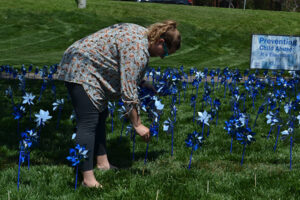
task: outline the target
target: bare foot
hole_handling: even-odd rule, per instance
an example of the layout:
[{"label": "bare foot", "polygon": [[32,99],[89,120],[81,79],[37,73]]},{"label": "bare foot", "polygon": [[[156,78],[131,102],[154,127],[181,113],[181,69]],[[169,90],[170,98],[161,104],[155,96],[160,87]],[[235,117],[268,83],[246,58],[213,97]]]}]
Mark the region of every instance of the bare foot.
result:
[{"label": "bare foot", "polygon": [[87,187],[94,188],[101,188],[103,187],[96,179],[94,175],[94,174],[93,170],[90,170],[82,172],[83,176],[83,180],[82,185]]},{"label": "bare foot", "polygon": [[119,169],[115,166],[110,164],[106,165],[108,164],[104,165],[98,165],[97,163],[97,168],[101,170],[106,170],[115,169]]}]

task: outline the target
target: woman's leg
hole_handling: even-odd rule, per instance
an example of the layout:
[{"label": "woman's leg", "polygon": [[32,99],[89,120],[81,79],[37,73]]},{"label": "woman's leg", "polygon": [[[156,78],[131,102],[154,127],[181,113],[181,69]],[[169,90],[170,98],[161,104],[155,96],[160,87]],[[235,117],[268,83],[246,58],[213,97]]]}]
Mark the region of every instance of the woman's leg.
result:
[{"label": "woman's leg", "polygon": [[108,111],[107,109],[101,113],[101,115],[97,129],[97,131],[95,143],[95,154],[97,161],[97,167],[103,169],[109,169],[110,164],[109,163],[107,156],[106,147],[106,119],[108,115]]},{"label": "woman's leg", "polygon": [[79,145],[84,146],[88,149],[88,158],[79,165],[83,175],[84,183],[89,187],[98,187],[99,185],[94,175],[93,169],[93,165],[95,141],[98,126],[100,121],[101,115],[97,109],[93,104],[87,95],[85,91],[81,85],[72,83],[66,83],[66,86],[69,92],[75,110],[77,121],[77,132],[76,141]]}]

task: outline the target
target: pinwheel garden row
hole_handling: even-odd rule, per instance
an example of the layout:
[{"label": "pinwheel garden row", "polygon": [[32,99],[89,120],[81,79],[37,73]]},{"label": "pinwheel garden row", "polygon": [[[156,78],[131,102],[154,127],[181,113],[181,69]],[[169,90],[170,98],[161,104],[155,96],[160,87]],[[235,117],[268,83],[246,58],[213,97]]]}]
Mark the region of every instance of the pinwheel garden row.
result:
[{"label": "pinwheel garden row", "polygon": [[[292,149],[296,132],[299,128],[300,118],[300,93],[298,93],[299,79],[299,74],[291,72],[287,79],[283,71],[264,71],[261,75],[258,70],[252,72],[247,70],[242,73],[238,70],[223,69],[211,70],[205,69],[201,71],[192,67],[187,74],[182,66],[178,69],[170,68],[163,71],[151,69],[146,72],[145,79],[151,80],[159,95],[140,87],[139,93],[141,106],[148,119],[152,136],[158,140],[161,130],[170,134],[170,155],[174,155],[174,134],[178,133],[176,129],[177,124],[181,123],[178,119],[178,105],[187,104],[191,106],[190,113],[190,124],[193,124],[194,130],[190,133],[186,133],[186,140],[182,141],[187,147],[191,147],[190,159],[188,169],[190,169],[194,151],[200,148],[210,148],[204,144],[209,138],[210,133],[218,123],[219,116],[225,121],[224,127],[224,137],[227,133],[231,140],[228,150],[232,154],[232,147],[236,141],[241,144],[243,149],[241,163],[243,164],[246,147],[254,141],[255,136],[267,134],[267,140],[274,131],[275,138],[273,151],[275,151],[281,134],[281,139],[290,139],[290,169],[292,169]],[[17,120],[17,133],[21,135],[19,159],[18,188],[19,187],[20,167],[23,162],[27,161],[29,166],[30,152],[40,139],[42,129],[51,118],[49,111],[39,106],[45,91],[51,92],[52,111],[58,111],[55,127],[59,128],[63,106],[68,97],[64,94],[57,94],[55,82],[52,78],[56,71],[56,65],[40,69],[36,68],[34,74],[41,79],[42,83],[39,94],[32,94],[31,89],[26,86],[28,73],[33,70],[32,65],[27,68],[23,65],[20,73],[9,66],[0,66],[1,75],[19,79],[18,90],[13,91],[12,87],[5,88],[5,93],[11,109],[12,119]],[[130,134],[132,141],[132,157],[134,161],[135,141],[135,134],[131,125],[126,126],[127,121],[124,115],[125,109],[121,100],[117,102],[109,102],[108,107],[110,115],[111,131],[114,132],[114,123],[122,123],[120,134],[120,141],[123,136],[124,126],[126,136]],[[70,154],[67,158],[77,170],[79,162],[86,158],[87,149],[76,144],[75,148],[70,150]],[[258,118],[263,119],[270,127],[269,132],[256,134]],[[20,131],[19,122],[27,120],[32,121],[32,113],[34,113],[35,119],[30,128]],[[148,142],[145,152],[144,164],[146,164],[148,151],[151,147]],[[220,111],[232,113],[229,118],[219,114]],[[77,181],[77,172],[76,174],[75,190]],[[64,97],[57,100],[57,96]],[[115,115],[117,109],[119,117]]]}]

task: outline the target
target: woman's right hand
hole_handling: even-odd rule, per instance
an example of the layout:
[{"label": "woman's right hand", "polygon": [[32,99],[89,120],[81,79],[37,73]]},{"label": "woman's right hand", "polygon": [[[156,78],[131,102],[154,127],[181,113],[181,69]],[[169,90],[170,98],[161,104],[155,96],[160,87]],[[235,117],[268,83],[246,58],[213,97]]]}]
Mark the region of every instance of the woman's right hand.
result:
[{"label": "woman's right hand", "polygon": [[136,127],[134,127],[137,134],[140,135],[145,142],[149,142],[150,140],[150,132],[149,128],[148,128],[142,124],[141,124]]}]

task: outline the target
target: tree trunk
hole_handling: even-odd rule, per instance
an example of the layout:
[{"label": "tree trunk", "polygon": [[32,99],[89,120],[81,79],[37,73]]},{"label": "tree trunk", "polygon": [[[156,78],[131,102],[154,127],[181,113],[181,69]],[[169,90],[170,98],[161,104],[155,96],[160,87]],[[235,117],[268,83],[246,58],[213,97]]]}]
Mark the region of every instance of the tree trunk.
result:
[{"label": "tree trunk", "polygon": [[86,0],[76,0],[77,2],[77,3],[78,8],[82,8],[80,9],[85,8],[86,8]]}]

